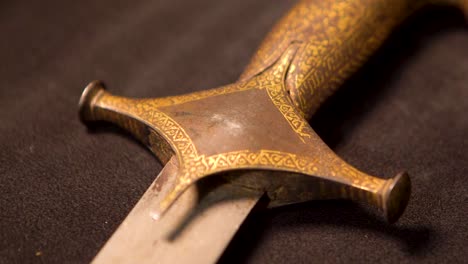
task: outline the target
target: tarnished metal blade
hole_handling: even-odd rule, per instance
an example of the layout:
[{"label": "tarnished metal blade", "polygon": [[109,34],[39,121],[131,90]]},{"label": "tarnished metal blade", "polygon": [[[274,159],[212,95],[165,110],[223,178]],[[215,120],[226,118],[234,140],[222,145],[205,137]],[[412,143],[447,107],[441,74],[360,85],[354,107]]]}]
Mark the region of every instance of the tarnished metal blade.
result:
[{"label": "tarnished metal blade", "polygon": [[159,201],[159,194],[165,193],[174,182],[177,169],[177,161],[174,156],[166,165],[159,175],[113,235],[94,259],[92,263],[185,263],[215,263],[219,258],[230,241],[246,217],[262,196],[261,192],[248,191],[242,188],[226,183],[221,183],[211,186],[205,186],[195,185],[189,188],[160,219],[152,210]]}]

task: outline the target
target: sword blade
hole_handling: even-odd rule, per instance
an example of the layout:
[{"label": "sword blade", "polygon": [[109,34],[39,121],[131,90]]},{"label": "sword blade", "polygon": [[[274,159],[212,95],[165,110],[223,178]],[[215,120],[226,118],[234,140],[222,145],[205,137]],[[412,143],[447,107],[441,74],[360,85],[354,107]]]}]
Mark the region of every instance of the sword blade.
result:
[{"label": "sword blade", "polygon": [[228,183],[222,183],[205,189],[195,185],[189,188],[160,219],[153,211],[162,196],[174,182],[177,171],[177,159],[173,156],[155,180],[119,227],[91,263],[215,263],[219,258],[244,220],[263,195],[263,192],[246,190]]}]

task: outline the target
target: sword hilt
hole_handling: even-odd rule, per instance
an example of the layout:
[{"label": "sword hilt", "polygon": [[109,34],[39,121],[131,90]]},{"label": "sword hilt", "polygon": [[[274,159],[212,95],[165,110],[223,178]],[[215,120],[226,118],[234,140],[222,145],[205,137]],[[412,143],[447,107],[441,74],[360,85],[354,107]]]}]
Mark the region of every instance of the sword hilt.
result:
[{"label": "sword hilt", "polygon": [[300,42],[300,47],[292,63],[286,79],[286,87],[290,92],[291,97],[297,107],[302,111],[304,116],[309,119],[322,103],[327,98],[364,64],[369,57],[378,49],[390,34],[404,19],[423,7],[430,5],[449,5],[458,7],[468,15],[468,0],[354,0],[346,1],[302,0],[281,19],[266,37],[239,80],[245,80],[261,72],[275,62],[292,42]]},{"label": "sword hilt", "polygon": [[[222,175],[234,184],[240,185],[246,188],[266,192],[270,199],[269,207],[273,207],[312,200],[323,199],[345,198],[368,203],[380,208],[389,222],[395,222],[403,212],[409,199],[411,186],[408,175],[403,173],[386,180],[368,175],[356,169],[342,160],[321,141],[289,101],[289,96],[284,89],[282,76],[294,54],[293,47],[275,66],[249,81],[237,83],[223,87],[194,94],[154,99],[133,99],[113,95],[107,92],[101,82],[92,82],[86,88],[80,100],[80,119],[87,123],[94,121],[106,121],[114,123],[129,131],[163,161],[174,155],[178,158],[179,170],[169,193],[160,194],[165,197],[155,210],[157,215],[163,215],[168,208],[188,186],[205,177],[215,175]],[[232,124],[243,127],[247,132],[238,136],[232,134],[231,128]],[[222,115],[226,112],[238,114],[224,116],[230,126],[226,126],[220,119],[211,117]],[[222,136],[217,139],[207,132],[207,128]],[[224,104],[229,104],[231,109],[224,109]],[[268,133],[269,129],[275,129],[275,134]],[[281,137],[285,141],[274,141]],[[278,115],[279,110],[283,116]],[[221,149],[220,142],[224,145]]]},{"label": "sword hilt", "polygon": [[[390,223],[396,221],[406,207],[410,194],[411,184],[407,173],[402,173],[391,179],[385,180],[370,176],[355,169],[337,157],[317,136],[302,117],[310,117],[326,98],[363,64],[366,59],[379,47],[394,27],[413,12],[428,3],[453,3],[468,10],[468,0],[426,1],[394,0],[355,0],[351,1],[302,1],[285,16],[268,36],[237,83],[216,89],[187,95],[156,99],[132,99],[115,96],[105,92],[101,82],[93,82],[86,88],[80,101],[80,118],[86,122],[97,120],[109,121],[117,124],[130,132],[153,151],[163,163],[175,154],[179,160],[181,178],[160,208],[161,213],[193,182],[207,176],[233,170],[243,170],[242,177],[234,177],[231,181],[253,188],[265,190],[272,199],[270,206],[275,206],[321,198],[348,198],[373,204],[381,209]],[[223,112],[219,108],[226,103],[240,99],[230,95],[243,91],[244,97],[236,104],[246,104],[253,98],[258,98],[250,104],[265,104],[260,108],[267,119],[280,113],[287,124],[274,133],[285,133],[284,142],[265,141],[265,136],[255,132],[244,139],[251,139],[249,145],[238,139],[243,145],[242,149],[236,149],[223,142],[222,153],[218,142],[211,143],[211,138],[207,133],[206,128],[214,129],[229,118],[243,125],[261,124],[263,117],[251,116],[250,120],[235,116],[224,116],[210,117],[212,112],[203,112],[206,107]],[[266,172],[255,178],[244,170],[260,170]],[[219,128],[218,134],[230,134],[229,130]],[[288,177],[270,177],[276,171]],[[233,112],[240,113],[245,110],[246,105]],[[290,134],[287,129],[292,129],[296,134]],[[271,104],[278,108],[271,110]],[[200,118],[196,122],[190,118]]]}]

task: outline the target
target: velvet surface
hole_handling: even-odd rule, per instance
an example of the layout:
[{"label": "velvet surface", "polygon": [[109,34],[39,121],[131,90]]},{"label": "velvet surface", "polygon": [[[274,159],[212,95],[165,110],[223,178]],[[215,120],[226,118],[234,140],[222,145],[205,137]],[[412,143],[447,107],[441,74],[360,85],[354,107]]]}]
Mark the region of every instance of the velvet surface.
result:
[{"label": "velvet surface", "polygon": [[[229,1],[225,0],[125,1],[46,1],[13,1],[0,3],[0,181],[0,263],[88,263],[144,192],[161,168],[154,157],[139,144],[119,130],[108,126],[91,133],[79,122],[77,103],[84,86],[91,80],[103,79],[114,94],[137,97],[157,97],[211,88],[235,81],[265,35],[276,20],[292,5],[294,1]],[[373,209],[345,201],[315,202],[252,213],[221,259],[221,263],[324,263],[377,262],[387,263],[440,262],[460,263],[466,261],[468,229],[467,225],[468,101],[468,31],[464,17],[452,8],[424,11],[404,24],[385,45],[318,113],[310,123],[329,145],[347,161],[370,174],[391,177],[404,168],[412,175],[413,191],[407,211],[394,226],[384,223]]]}]

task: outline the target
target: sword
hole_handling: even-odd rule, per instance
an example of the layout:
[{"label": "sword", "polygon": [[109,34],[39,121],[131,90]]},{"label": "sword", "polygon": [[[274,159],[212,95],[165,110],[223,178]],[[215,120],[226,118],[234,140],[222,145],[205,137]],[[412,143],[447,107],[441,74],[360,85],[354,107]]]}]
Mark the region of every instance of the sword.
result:
[{"label": "sword", "polygon": [[[150,263],[211,263],[216,261],[244,219],[255,206],[273,207],[316,199],[346,198],[369,203],[381,209],[389,222],[397,221],[409,199],[410,179],[405,172],[387,180],[370,176],[354,168],[335,155],[318,137],[306,121],[318,108],[381,44],[393,28],[406,17],[426,3],[421,1],[398,1],[394,2],[357,0],[353,2],[339,1],[304,1],[295,6],[278,24],[267,37],[238,82],[218,88],[192,94],[155,99],[131,99],[108,94],[101,82],[92,82],[85,90],[80,101],[80,115],[83,122],[102,121],[113,122],[127,130],[148,147],[165,166],[157,178],[94,260],[95,263],[123,263],[127,262]],[[463,7],[467,2],[450,1]]]}]

